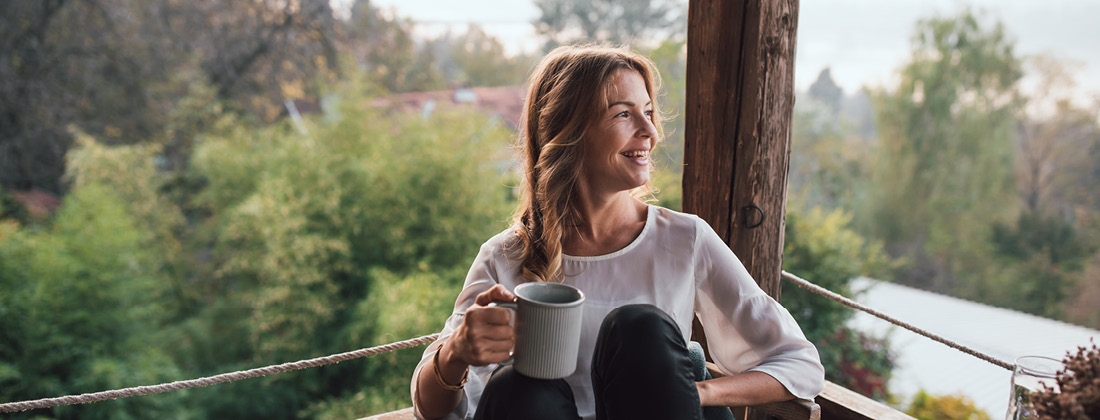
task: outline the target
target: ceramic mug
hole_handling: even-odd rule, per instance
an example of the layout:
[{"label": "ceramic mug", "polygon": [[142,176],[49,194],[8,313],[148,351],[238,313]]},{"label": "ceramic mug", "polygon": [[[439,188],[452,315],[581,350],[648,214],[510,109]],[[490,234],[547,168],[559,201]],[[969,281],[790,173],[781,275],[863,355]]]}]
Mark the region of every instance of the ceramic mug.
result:
[{"label": "ceramic mug", "polygon": [[506,307],[514,310],[516,342],[513,352],[513,368],[518,372],[529,377],[541,379],[555,379],[564,378],[574,373],[577,365],[583,309],[584,294],[576,288],[565,284],[542,282],[530,282],[517,286],[512,293],[517,297],[515,302],[493,302],[490,306]]}]

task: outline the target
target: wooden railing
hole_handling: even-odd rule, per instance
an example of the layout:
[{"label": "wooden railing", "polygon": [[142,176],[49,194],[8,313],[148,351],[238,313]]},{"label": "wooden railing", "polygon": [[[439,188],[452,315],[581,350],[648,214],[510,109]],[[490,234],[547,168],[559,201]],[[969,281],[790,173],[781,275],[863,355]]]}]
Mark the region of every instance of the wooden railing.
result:
[{"label": "wooden railing", "polygon": [[[891,407],[847,389],[827,380],[823,391],[811,401],[798,399],[779,403],[775,403],[752,407],[751,410],[761,411],[771,418],[785,420],[818,420],[827,419],[850,420],[887,419],[912,419],[914,418]],[[731,408],[738,419],[746,419],[751,418],[743,407]],[[714,378],[724,376],[713,363],[707,363],[707,367]]]},{"label": "wooden railing", "polygon": [[[914,418],[893,408],[831,382],[827,381],[823,392],[811,402],[804,400],[798,400],[782,403],[770,404],[753,408],[762,411],[774,418],[785,420],[894,420],[915,420]],[[407,408],[402,410],[374,415],[359,420],[414,420],[412,408]],[[735,416],[739,419],[747,418],[743,411],[735,410]]]},{"label": "wooden railing", "polygon": [[[787,420],[915,420],[914,418],[893,408],[826,380],[824,391],[812,401],[804,400],[797,400],[754,407],[754,409],[762,411],[773,418]],[[402,410],[374,415],[359,420],[414,420],[412,408],[407,408]],[[738,419],[748,418],[741,407],[733,411]]]},{"label": "wooden railing", "polygon": [[886,420],[899,419],[906,419],[915,420],[914,418],[889,406],[857,393],[834,383],[826,381],[825,387],[822,393],[814,399],[820,407],[822,420],[865,420],[882,419]]}]

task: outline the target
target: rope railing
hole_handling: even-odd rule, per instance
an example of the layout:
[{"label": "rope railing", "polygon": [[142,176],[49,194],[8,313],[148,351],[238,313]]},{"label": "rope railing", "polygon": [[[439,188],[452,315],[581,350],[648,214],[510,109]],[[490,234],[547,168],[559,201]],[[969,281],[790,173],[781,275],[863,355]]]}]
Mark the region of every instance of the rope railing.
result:
[{"label": "rope railing", "polygon": [[931,339],[995,365],[1011,371],[1015,368],[1012,364],[980,352],[946,338],[910,324],[858,303],[836,293],[798,277],[786,271],[782,271],[782,277],[798,286],[811,292],[822,296],[848,307],[859,310]]},{"label": "rope railing", "polygon": [[[199,378],[156,385],[135,387],[84,394],[0,404],[0,413],[7,413],[60,406],[82,404],[134,396],[139,396],[185,389],[201,387],[222,383],[321,366],[430,343],[436,340],[440,334],[433,334],[402,341],[328,356]],[[862,311],[995,365],[1013,371],[1013,365],[965,346],[943,337],[875,310],[822,287],[816,285],[786,271],[782,271],[782,278],[802,288],[848,307]]]},{"label": "rope railing", "polygon": [[412,339],[323,357],[240,371],[227,373],[201,378],[148,386],[143,386],[85,394],[18,402],[0,404],[0,413],[7,413],[59,406],[81,404],[134,396],[138,396],[206,386],[222,383],[332,364],[361,357],[371,356],[391,351],[430,343],[436,340],[439,334],[432,334]]}]

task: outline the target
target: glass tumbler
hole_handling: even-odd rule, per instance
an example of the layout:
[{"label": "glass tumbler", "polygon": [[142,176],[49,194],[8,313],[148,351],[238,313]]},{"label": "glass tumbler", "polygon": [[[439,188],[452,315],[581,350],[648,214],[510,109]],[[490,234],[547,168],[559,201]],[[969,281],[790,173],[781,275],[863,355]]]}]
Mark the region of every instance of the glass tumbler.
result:
[{"label": "glass tumbler", "polygon": [[1044,385],[1057,391],[1059,387],[1056,381],[1056,374],[1064,369],[1063,364],[1060,360],[1039,356],[1023,356],[1016,359],[1014,370],[1012,376],[1012,385],[1008,411],[1006,416],[1006,420],[1031,419],[1037,419],[1037,415],[1030,401],[1033,393],[1043,390]]}]

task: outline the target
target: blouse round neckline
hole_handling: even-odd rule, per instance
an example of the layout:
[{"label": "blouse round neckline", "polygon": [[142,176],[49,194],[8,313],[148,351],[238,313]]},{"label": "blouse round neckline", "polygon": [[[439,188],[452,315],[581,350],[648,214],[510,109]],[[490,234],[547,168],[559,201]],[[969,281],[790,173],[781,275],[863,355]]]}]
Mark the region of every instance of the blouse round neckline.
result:
[{"label": "blouse round neckline", "polygon": [[655,211],[655,206],[651,205],[647,205],[647,215],[645,225],[639,235],[630,243],[624,247],[616,251],[606,254],[594,256],[573,256],[563,253],[562,256],[563,260],[572,261],[598,261],[610,259],[617,257],[626,253],[637,247],[647,235],[647,233],[651,230],[654,223]]}]

